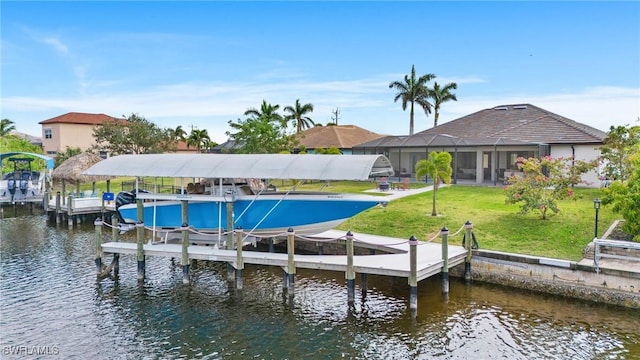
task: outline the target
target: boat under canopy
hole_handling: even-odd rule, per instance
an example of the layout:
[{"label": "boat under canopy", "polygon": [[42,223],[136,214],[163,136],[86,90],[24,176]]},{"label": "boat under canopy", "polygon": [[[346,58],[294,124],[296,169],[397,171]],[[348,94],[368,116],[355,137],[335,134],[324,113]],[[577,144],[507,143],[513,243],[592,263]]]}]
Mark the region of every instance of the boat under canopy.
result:
[{"label": "boat under canopy", "polygon": [[[247,184],[237,183],[246,179],[305,179],[326,181],[333,180],[368,180],[373,177],[393,175],[394,171],[389,160],[382,155],[346,155],[340,156],[320,155],[252,154],[149,154],[145,155],[123,155],[109,158],[98,163],[82,173],[86,175],[102,175],[148,177],[198,178],[207,180],[207,184],[200,192],[180,191],[176,194],[158,193],[124,192],[117,195],[117,210],[124,223],[135,223],[141,220],[148,226],[167,228],[180,227],[183,222],[184,211],[183,207],[186,203],[187,225],[202,231],[213,231],[219,234],[230,226],[243,228],[251,234],[274,235],[283,233],[289,228],[294,228],[296,233],[316,234],[332,228],[351,217],[374,206],[388,203],[383,197],[369,195],[345,194],[317,191],[280,191],[264,187],[258,189],[252,188]],[[138,218],[136,198],[143,201],[142,219]],[[231,218],[227,218],[227,210],[232,202],[232,213]]]},{"label": "boat under canopy", "polygon": [[384,155],[310,155],[270,154],[141,154],[137,155],[123,155],[107,158],[82,173],[86,175],[101,175],[151,177],[170,177],[181,178],[190,177],[213,178],[247,178],[270,179],[302,179],[325,180],[366,180],[373,177],[386,176],[392,176],[394,171],[390,161]]}]

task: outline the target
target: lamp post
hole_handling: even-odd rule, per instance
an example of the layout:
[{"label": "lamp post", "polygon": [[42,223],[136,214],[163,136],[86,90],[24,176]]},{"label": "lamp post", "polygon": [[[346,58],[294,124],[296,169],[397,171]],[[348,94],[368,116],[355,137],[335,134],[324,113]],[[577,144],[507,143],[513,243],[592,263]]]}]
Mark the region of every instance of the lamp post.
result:
[{"label": "lamp post", "polygon": [[598,217],[599,209],[601,204],[601,200],[599,198],[595,198],[593,202],[594,202],[595,215],[594,238],[598,238]]}]

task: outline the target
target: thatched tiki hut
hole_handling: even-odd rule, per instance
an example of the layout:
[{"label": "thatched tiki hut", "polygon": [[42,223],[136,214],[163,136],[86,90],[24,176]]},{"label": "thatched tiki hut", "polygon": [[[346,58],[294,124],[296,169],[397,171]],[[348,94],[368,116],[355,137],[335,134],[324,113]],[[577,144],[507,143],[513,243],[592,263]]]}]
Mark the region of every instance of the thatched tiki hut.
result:
[{"label": "thatched tiki hut", "polygon": [[65,194],[66,190],[65,182],[68,181],[76,184],[76,194],[80,194],[80,183],[92,182],[93,186],[93,193],[96,193],[95,182],[97,181],[108,180],[115,177],[109,176],[105,176],[85,175],[81,173],[103,159],[99,156],[92,153],[85,152],[69,158],[52,171],[52,179],[60,179],[62,183],[62,193]]}]

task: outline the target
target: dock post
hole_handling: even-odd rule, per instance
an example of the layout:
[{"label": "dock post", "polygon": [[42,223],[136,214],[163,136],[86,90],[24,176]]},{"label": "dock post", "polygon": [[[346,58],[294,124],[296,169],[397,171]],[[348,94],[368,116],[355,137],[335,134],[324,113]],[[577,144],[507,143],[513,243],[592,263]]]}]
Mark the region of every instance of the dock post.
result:
[{"label": "dock post", "polygon": [[[225,248],[228,250],[233,250],[233,243],[234,239],[233,238],[234,220],[233,215],[233,201],[226,201],[227,223],[227,232],[225,244]],[[235,279],[235,269],[231,263],[227,263],[227,281],[231,284]]]},{"label": "dock post", "polygon": [[144,225],[143,221],[138,221],[135,226],[136,226],[137,238],[137,277],[138,281],[143,281],[145,278],[145,262],[144,247],[143,249],[144,243]]},{"label": "dock post", "polygon": [[[118,217],[115,215],[113,215],[111,220],[112,226],[112,241],[114,242],[118,242]],[[114,253],[113,256],[113,267],[114,275],[116,278],[119,274],[119,253]]]},{"label": "dock post", "polygon": [[448,240],[449,230],[445,225],[441,230],[442,244],[442,258],[443,262],[442,271],[442,292],[445,298],[448,298],[449,290],[449,276],[448,253]]},{"label": "dock post", "polygon": [[96,271],[99,276],[102,272],[102,218],[97,218],[94,222],[95,232],[96,254],[95,262],[96,266]]},{"label": "dock post", "polygon": [[316,245],[318,249],[318,255],[323,255],[323,243],[316,243]]},{"label": "dock post", "polygon": [[183,277],[183,284],[190,284],[190,279],[189,270],[190,264],[188,252],[189,240],[188,210],[188,200],[181,200],[181,207],[182,225],[181,229],[182,241],[182,251],[181,262]]},{"label": "dock post", "polygon": [[472,248],[473,244],[472,237],[472,231],[473,225],[468,219],[464,226],[466,230],[465,239],[465,245],[467,253],[465,260],[465,266],[464,277],[466,281],[471,281],[471,268]]},{"label": "dock post", "polygon": [[55,212],[56,220],[56,224],[60,224],[61,220],[61,212],[62,214],[61,207],[61,202],[62,200],[60,191],[59,190],[56,194],[56,203]]},{"label": "dock post", "polygon": [[275,251],[275,242],[274,238],[269,238],[269,249],[269,253],[274,253]]},{"label": "dock post", "polygon": [[187,223],[183,223],[181,227],[181,236],[182,240],[181,247],[182,252],[181,253],[181,263],[183,278],[183,284],[190,284],[190,279],[189,268],[190,266],[188,250],[189,242],[189,227]]},{"label": "dock post", "polygon": [[236,266],[236,288],[241,291],[243,287],[243,272],[244,266],[242,250],[243,250],[243,246],[242,239],[243,235],[242,228],[238,226],[235,231],[237,255]]},{"label": "dock post", "polygon": [[363,300],[367,299],[366,298],[368,287],[368,277],[366,273],[361,273],[361,295]]},{"label": "dock post", "polygon": [[67,220],[68,226],[73,226],[74,224],[73,209],[72,204],[73,206],[73,197],[70,195],[69,194],[67,201]]},{"label": "dock post", "polygon": [[418,241],[416,237],[412,235],[409,240],[410,250],[410,270],[409,277],[408,281],[410,289],[409,307],[414,317],[417,312],[417,249]]},{"label": "dock post", "polygon": [[295,233],[293,229],[289,228],[287,232],[287,245],[288,261],[287,272],[286,270],[287,276],[287,289],[290,296],[292,296],[294,292],[294,280],[296,271],[295,264],[294,253],[295,255],[294,239]]},{"label": "dock post", "polygon": [[347,291],[347,298],[348,304],[353,304],[355,299],[355,272],[353,268],[354,247],[353,246],[353,234],[349,230],[346,235],[346,243],[347,265],[346,273]]}]

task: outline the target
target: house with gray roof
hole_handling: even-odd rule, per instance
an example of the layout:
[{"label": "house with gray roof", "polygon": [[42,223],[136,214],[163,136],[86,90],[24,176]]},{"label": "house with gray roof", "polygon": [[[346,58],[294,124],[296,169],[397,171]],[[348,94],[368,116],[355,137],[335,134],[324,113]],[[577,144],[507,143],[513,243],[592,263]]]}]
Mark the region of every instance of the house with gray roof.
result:
[{"label": "house with gray roof", "polygon": [[[410,136],[388,136],[353,146],[353,154],[384,154],[392,161],[398,177],[415,176],[415,164],[420,160],[425,159],[430,151],[448,151],[452,154],[454,171],[453,178],[454,183],[463,182],[501,184],[504,179],[511,175],[520,174],[515,161],[519,157],[563,157],[586,161],[596,159],[600,156],[600,148],[606,136],[605,132],[529,104],[518,104],[514,105],[504,105],[482,110]],[[583,175],[583,180],[592,186],[600,186],[597,170]]]}]

